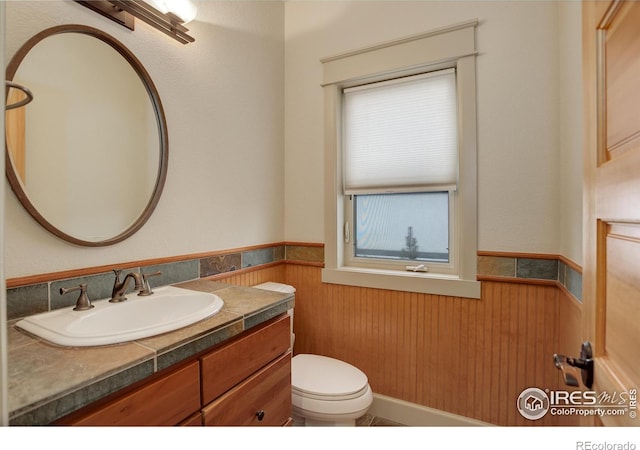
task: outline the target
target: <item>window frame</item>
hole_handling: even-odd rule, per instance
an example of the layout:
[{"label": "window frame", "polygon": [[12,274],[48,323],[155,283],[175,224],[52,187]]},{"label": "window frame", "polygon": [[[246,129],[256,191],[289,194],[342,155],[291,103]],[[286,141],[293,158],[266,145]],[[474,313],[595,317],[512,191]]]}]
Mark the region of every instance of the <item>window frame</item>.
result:
[{"label": "window frame", "polygon": [[[477,193],[476,93],[475,68],[477,51],[475,39],[477,20],[467,22],[363,49],[323,59],[323,83],[325,110],[325,264],[322,274],[322,282],[348,285],[473,298],[480,298],[480,282],[476,280],[477,267]],[[342,184],[342,89],[364,84],[448,68],[456,69],[459,151],[459,177],[457,190],[451,195],[455,196],[453,216],[454,248],[450,255],[455,267],[453,273],[446,271],[412,272],[368,265],[364,266],[349,258],[344,245],[344,231],[347,203]]]}]

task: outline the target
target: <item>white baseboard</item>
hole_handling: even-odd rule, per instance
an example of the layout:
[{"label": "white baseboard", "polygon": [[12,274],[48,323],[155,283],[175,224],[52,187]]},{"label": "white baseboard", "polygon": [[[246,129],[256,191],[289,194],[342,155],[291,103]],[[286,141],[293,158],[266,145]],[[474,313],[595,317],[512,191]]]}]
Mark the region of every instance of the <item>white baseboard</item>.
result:
[{"label": "white baseboard", "polygon": [[374,393],[374,397],[373,402],[367,413],[409,426],[433,426],[437,427],[450,426],[492,426],[492,424],[435,409]]}]

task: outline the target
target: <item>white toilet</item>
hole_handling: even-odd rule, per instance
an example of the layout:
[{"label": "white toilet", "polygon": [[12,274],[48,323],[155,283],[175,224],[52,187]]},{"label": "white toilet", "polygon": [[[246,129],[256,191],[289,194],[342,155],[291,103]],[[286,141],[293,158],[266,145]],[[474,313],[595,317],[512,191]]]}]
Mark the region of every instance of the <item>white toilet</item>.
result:
[{"label": "white toilet", "polygon": [[[324,356],[307,354],[298,354],[292,358],[291,378],[292,386],[292,403],[294,426],[354,426],[356,420],[364,415],[372,404],[373,396],[367,377],[361,370],[345,362]],[[295,288],[285,284],[272,282],[266,282],[253,287],[277,292],[295,293]],[[289,312],[293,325],[293,309]],[[292,348],[295,337],[292,331]]]}]

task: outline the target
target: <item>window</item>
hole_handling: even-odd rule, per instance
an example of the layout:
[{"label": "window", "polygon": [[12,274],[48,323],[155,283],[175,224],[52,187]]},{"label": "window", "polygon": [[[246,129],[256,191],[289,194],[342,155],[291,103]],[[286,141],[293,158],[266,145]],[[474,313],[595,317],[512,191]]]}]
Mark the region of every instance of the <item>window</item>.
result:
[{"label": "window", "polygon": [[349,209],[353,211],[352,218],[346,223],[353,223],[353,236],[345,237],[345,241],[352,251],[351,258],[362,258],[359,264],[366,264],[366,259],[391,266],[398,262],[414,261],[418,263],[447,264],[451,261],[449,240],[450,236],[450,192],[419,192],[413,193],[354,195],[347,204]]},{"label": "window", "polygon": [[414,261],[421,264],[409,266],[414,271],[418,265],[421,271],[433,270],[449,272],[453,262],[450,253],[450,236],[456,232],[452,230],[458,161],[456,95],[455,72],[450,69],[344,89],[343,94],[343,119],[344,193],[350,197],[345,200],[345,229],[354,231],[345,238],[346,265],[404,269],[407,263]]},{"label": "window", "polygon": [[475,76],[475,21],[323,60],[325,99],[325,177],[325,267],[322,274],[324,282],[479,298],[480,286],[476,279],[477,242]]}]

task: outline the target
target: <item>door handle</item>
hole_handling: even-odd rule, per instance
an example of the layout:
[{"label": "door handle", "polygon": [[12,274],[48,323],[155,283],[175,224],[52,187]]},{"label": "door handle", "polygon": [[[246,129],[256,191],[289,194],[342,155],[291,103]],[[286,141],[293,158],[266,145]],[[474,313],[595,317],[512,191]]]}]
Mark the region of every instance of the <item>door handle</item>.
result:
[{"label": "door handle", "polygon": [[590,342],[586,341],[582,344],[579,358],[568,357],[564,355],[554,354],[553,357],[555,367],[562,371],[564,382],[570,386],[579,386],[577,379],[571,372],[567,370],[567,365],[581,370],[581,376],[583,384],[589,389],[593,386],[594,369],[593,354],[592,348]]}]

